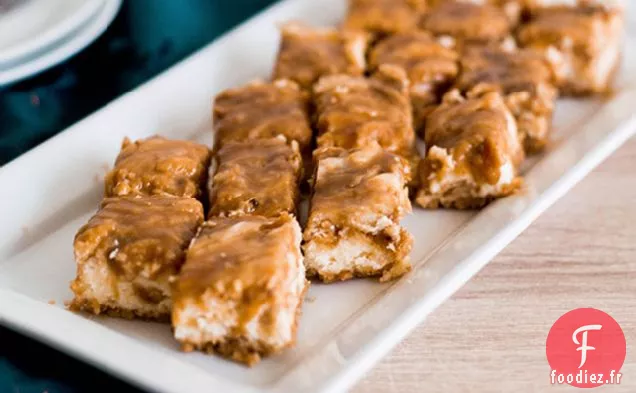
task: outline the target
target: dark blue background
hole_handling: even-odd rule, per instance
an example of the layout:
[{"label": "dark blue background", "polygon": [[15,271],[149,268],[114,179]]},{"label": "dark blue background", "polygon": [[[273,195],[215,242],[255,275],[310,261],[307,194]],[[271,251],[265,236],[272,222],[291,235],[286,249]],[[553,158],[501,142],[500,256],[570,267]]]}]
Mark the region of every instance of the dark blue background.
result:
[{"label": "dark blue background", "polygon": [[[0,166],[55,134],[167,68],[229,29],[270,4],[275,0],[124,0],[120,13],[104,35],[84,51],[65,63],[37,76],[14,85],[0,88]],[[59,393],[104,391],[111,392],[137,392],[139,391],[91,367],[0,326],[0,393]]]}]

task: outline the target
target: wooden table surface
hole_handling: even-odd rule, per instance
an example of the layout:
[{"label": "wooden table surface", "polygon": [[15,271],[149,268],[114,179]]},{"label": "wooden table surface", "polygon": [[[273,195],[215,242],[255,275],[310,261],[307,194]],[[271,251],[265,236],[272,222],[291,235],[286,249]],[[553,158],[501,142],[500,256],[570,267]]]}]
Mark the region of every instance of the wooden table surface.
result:
[{"label": "wooden table surface", "polygon": [[627,358],[622,369],[623,379],[621,384],[596,388],[604,392],[636,392],[636,205],[636,138],[633,138],[547,211],[463,288],[434,312],[356,386],[353,392],[440,392],[449,393],[582,391],[569,386],[552,386],[549,382],[549,368],[545,354],[545,341],[551,325],[565,312],[579,307],[594,307],[609,313],[621,324],[627,340]]}]

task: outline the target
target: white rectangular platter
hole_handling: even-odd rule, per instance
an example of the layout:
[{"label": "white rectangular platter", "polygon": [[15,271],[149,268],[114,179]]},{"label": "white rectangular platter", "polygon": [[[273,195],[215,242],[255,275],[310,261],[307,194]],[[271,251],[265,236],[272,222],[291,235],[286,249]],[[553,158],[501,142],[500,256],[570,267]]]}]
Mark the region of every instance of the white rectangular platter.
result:
[{"label": "white rectangular platter", "polygon": [[[290,19],[302,20],[315,25],[334,25],[344,16],[345,0],[283,0],[162,75],[123,97],[0,169],[0,323],[74,355],[143,388],[160,392],[307,392],[344,391],[434,309],[457,290],[548,207],[633,134],[636,127],[636,90],[628,71],[635,70],[636,31],[630,30],[617,94],[603,100],[560,101],[556,112],[554,141],[547,153],[528,162],[524,170],[526,185],[522,194],[495,202],[481,212],[427,211],[417,209],[405,221],[406,228],[414,235],[413,272],[397,282],[385,284],[364,280],[328,285],[312,284],[303,310],[297,347],[250,369],[215,357],[179,352],[168,325],[84,316],[67,311],[63,303],[72,297],[68,286],[75,273],[71,244],[76,230],[93,214],[101,198],[103,175],[115,158],[123,137],[141,138],[158,133],[168,137],[198,140],[210,144],[212,140],[210,118],[211,100],[217,91],[270,75],[279,40],[277,24]],[[629,14],[628,29],[635,27],[633,13]]]}]

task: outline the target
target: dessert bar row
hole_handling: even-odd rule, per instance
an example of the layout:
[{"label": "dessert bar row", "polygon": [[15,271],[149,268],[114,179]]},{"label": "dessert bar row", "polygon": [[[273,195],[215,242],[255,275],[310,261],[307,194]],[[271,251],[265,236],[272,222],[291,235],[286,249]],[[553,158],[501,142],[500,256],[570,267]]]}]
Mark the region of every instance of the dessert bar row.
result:
[{"label": "dessert bar row", "polygon": [[[119,316],[172,320],[175,337],[187,348],[213,352],[248,364],[293,344],[307,276],[329,281],[371,276],[392,280],[408,271],[412,238],[398,222],[411,210],[409,191],[421,207],[479,208],[494,198],[512,194],[522,183],[516,172],[525,155],[541,150],[548,142],[551,119],[557,93],[585,94],[606,91],[618,60],[622,17],[620,8],[601,6],[582,0],[578,7],[552,6],[559,1],[496,0],[483,2],[426,0],[351,0],[344,28],[312,28],[296,23],[285,25],[272,81],[252,83],[225,91],[216,96],[213,113],[215,138],[213,151],[200,144],[155,137],[135,142],[126,139],[112,171],[105,178],[105,198],[99,210],[77,234],[74,245],[78,271],[72,286],[75,297],[72,308]],[[296,220],[302,184],[310,184],[310,209],[304,233]],[[416,149],[416,133],[424,139],[426,149],[421,159]]]},{"label": "dessert bar row", "polygon": [[[469,1],[351,0],[346,20],[341,28],[312,28],[294,22],[282,27],[282,41],[272,77],[295,81],[313,96],[318,147],[328,145],[351,149],[377,142],[383,148],[408,160],[414,170],[409,185],[417,190],[416,201],[423,207],[477,208],[495,198],[509,195],[521,184],[516,172],[525,155],[541,151],[548,143],[554,106],[558,94],[587,94],[608,92],[619,61],[623,19],[622,10],[617,3],[582,1],[573,6],[572,2],[546,1],[511,1],[473,2]],[[426,141],[426,151],[421,162],[411,152],[414,145],[411,127]],[[403,99],[404,88],[409,93],[412,121],[406,121],[398,101]],[[518,9],[516,18],[510,16],[513,9]]]},{"label": "dessert bar row", "polygon": [[[209,180],[209,215],[204,224],[202,203],[191,197],[204,198],[205,168],[210,160],[207,148],[198,144],[155,137],[132,143],[126,139],[112,171],[106,177],[106,198],[97,214],[79,232],[74,243],[78,272],[72,286],[75,296],[73,308],[119,316],[161,319],[171,316],[176,337],[185,347],[212,351],[248,363],[293,343],[297,312],[306,286],[300,228],[293,215],[297,209],[299,183],[303,170],[301,150],[307,152],[311,137],[306,94],[292,83],[253,83],[241,89],[226,91],[217,97],[214,113],[216,139]],[[329,145],[317,151],[314,198],[306,234],[306,255],[313,255],[316,263],[307,265],[308,272],[327,281],[357,275],[381,275],[388,279],[407,272],[411,238],[397,223],[410,208],[406,186],[410,168],[406,161],[374,144],[351,150]],[[392,110],[402,114],[404,130],[410,130],[410,115],[406,93],[379,78],[375,90],[363,84],[360,96],[371,90],[377,96],[397,94]],[[343,253],[345,266],[320,266],[323,252]],[[351,246],[363,250],[351,261],[346,253]]]},{"label": "dessert bar row", "polygon": [[[452,82],[460,67],[458,53],[471,46],[494,46],[515,40],[520,47],[531,49],[545,57],[554,73],[554,81],[562,92],[568,94],[586,94],[606,91],[620,56],[624,12],[617,1],[602,1],[580,0],[578,6],[572,6],[575,0],[554,1],[494,0],[490,1],[448,0],[433,1],[417,0],[350,0],[347,18],[341,28],[314,29],[295,23],[283,27],[281,48],[273,79],[285,78],[293,80],[305,88],[310,88],[322,75],[343,73],[356,76],[377,67],[378,63],[396,63],[409,69],[413,85],[427,84],[432,88]],[[510,12],[525,9],[531,10],[522,18],[510,18]],[[377,46],[369,52],[368,63],[365,53],[369,46]]]},{"label": "dessert bar row", "polygon": [[[300,227],[294,216],[297,207],[302,166],[298,142],[281,136],[261,139],[239,138],[235,135],[219,143],[210,167],[209,192],[203,192],[210,160],[209,148],[195,143],[154,137],[136,142],[125,141],[113,169],[106,177],[106,197],[97,213],[79,231],[74,242],[77,276],[71,286],[74,293],[73,309],[129,318],[172,320],[175,336],[186,349],[200,349],[251,364],[264,355],[280,351],[294,342],[299,310],[307,284],[300,246],[302,238]],[[205,222],[203,204],[193,197],[203,198],[208,193],[211,209]]]},{"label": "dessert bar row", "polygon": [[[306,141],[301,149],[306,168],[313,168],[310,178],[311,192],[309,216],[304,234],[304,256],[308,275],[327,281],[341,280],[357,276],[379,276],[385,279],[394,278],[408,271],[408,256],[412,244],[411,236],[399,226],[399,220],[411,210],[406,183],[411,179],[411,164],[417,160],[407,81],[401,68],[383,66],[370,78],[335,75],[323,77],[316,85],[311,95],[292,81],[279,79],[269,83],[257,82],[223,92],[216,97],[214,108],[215,145],[220,145],[219,156],[226,148],[226,140],[233,135],[249,134],[251,138],[270,138],[274,136]],[[316,147],[312,155],[312,125],[309,119],[309,107],[315,108],[313,126],[317,130]],[[260,178],[258,169],[250,169]],[[276,204],[285,199],[278,197]],[[272,179],[262,187],[277,180]],[[251,153],[247,147],[246,157]]]}]

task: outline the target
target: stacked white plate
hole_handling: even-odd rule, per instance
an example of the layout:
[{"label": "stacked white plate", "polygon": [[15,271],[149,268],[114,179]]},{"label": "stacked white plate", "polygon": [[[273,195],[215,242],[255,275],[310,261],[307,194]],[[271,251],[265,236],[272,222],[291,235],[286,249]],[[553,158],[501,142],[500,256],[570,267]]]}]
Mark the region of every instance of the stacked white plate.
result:
[{"label": "stacked white plate", "polygon": [[101,35],[114,18],[121,5],[121,0],[15,0],[8,8],[0,9],[0,86],[7,85],[43,71],[67,59],[87,46]]}]

